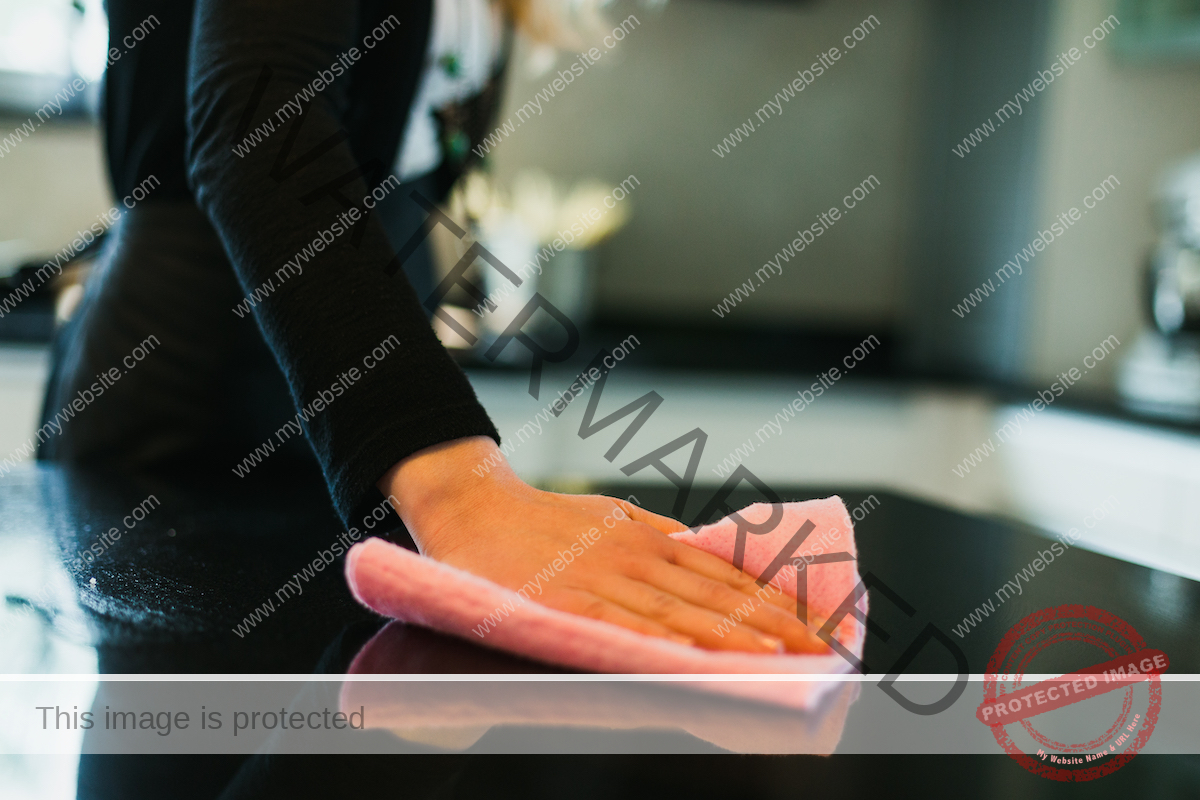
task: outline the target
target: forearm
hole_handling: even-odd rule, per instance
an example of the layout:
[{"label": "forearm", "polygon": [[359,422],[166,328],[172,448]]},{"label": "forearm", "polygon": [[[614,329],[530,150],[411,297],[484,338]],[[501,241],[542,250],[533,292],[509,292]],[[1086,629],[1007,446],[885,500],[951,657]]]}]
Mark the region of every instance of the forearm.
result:
[{"label": "forearm", "polygon": [[[385,270],[395,257],[382,226],[363,202],[369,189],[350,139],[341,134],[353,75],[341,75],[319,91],[303,112],[281,118],[275,114],[356,43],[358,4],[327,0],[199,0],[189,79],[189,173],[197,200],[215,226],[248,298],[258,291],[251,314],[282,367],[298,406],[309,409],[322,392],[339,383],[338,399],[300,420],[320,459],[340,513],[346,518],[356,500],[397,460],[433,444],[473,435],[497,435],[466,379],[433,334],[417,298],[401,272],[389,277]],[[258,144],[235,156],[230,145],[241,142],[239,132],[270,124],[274,130]],[[359,210],[357,223],[346,225],[346,207],[328,187],[333,186]],[[352,368],[360,374],[351,386],[340,378]],[[374,105],[399,101],[382,95]]]}]

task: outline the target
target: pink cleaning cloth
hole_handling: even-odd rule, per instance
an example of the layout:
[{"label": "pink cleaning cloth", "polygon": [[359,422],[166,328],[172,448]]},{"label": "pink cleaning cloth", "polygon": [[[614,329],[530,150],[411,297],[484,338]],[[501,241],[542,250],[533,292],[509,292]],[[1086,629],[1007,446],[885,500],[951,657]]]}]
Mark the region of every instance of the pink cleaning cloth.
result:
[{"label": "pink cleaning cloth", "polygon": [[[852,671],[853,664],[839,653],[762,655],[727,651],[711,651],[637,633],[622,627],[545,607],[494,583],[373,537],[351,548],[345,571],[351,591],[359,602],[385,616],[452,634],[473,642],[551,664],[593,672],[637,674],[837,674]],[[847,553],[852,559],[805,566],[809,621],[827,619],[853,591],[859,582],[852,522],[839,496],[782,505],[782,517],[767,534],[744,536],[744,570],[757,578],[790,546],[785,562],[770,583],[795,598],[799,571],[792,561],[826,554]],[[837,683],[817,681],[762,682],[729,680],[693,682],[696,687],[807,710]],[[738,543],[737,524],[731,515],[713,524],[674,534],[673,538],[733,562]],[[866,628],[853,613],[845,615],[832,634],[856,658],[861,659]],[[771,517],[773,506],[757,503],[738,512],[747,524],[763,526]],[[508,611],[501,621],[481,636],[475,629],[501,609]],[[865,620],[867,607],[865,591],[856,604]]]},{"label": "pink cleaning cloth", "polygon": [[[655,752],[655,732],[681,731],[732,752],[770,754],[832,754],[839,745],[850,708],[859,695],[860,684],[846,681],[831,688],[814,711],[798,713],[792,708],[697,690],[687,683],[662,682],[660,675],[632,681],[630,676],[588,676],[589,680],[528,680],[519,675],[499,674],[494,681],[472,673],[463,680],[443,680],[440,674],[429,680],[345,680],[340,693],[340,709],[345,713],[363,711],[366,728],[387,730],[403,740],[454,750],[470,749],[492,728],[526,730],[506,747],[492,740],[486,750],[492,753],[562,752],[561,729],[624,731],[640,731],[626,740],[628,749],[615,748],[607,752]],[[414,628],[394,621],[377,634],[354,659],[351,674],[376,676],[397,671],[412,675],[439,649],[444,657],[464,646],[444,639],[437,644],[413,647]],[[704,753],[708,749],[696,741],[695,748]],[[571,752],[593,752],[585,746]],[[678,739],[670,738],[672,748],[678,747]],[[788,690],[782,685],[772,691]]]}]

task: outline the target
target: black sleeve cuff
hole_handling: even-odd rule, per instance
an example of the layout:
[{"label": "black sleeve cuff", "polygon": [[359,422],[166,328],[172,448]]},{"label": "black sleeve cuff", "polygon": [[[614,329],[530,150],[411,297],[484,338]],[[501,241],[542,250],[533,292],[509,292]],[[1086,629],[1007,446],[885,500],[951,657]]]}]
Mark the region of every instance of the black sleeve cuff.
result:
[{"label": "black sleeve cuff", "polygon": [[500,437],[484,409],[477,402],[438,409],[421,418],[385,425],[352,452],[337,460],[331,471],[326,476],[337,512],[348,526],[355,526],[362,530],[362,514],[369,514],[375,498],[375,484],[389,469],[402,459],[427,447],[465,437],[488,436],[499,443]]}]

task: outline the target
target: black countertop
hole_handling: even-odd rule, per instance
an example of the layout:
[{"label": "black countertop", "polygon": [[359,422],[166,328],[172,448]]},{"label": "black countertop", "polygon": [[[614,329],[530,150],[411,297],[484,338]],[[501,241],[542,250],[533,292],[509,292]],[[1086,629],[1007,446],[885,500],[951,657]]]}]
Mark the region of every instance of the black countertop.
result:
[{"label": "black countertop", "polygon": [[[27,625],[0,629],[18,672],[44,672],[45,638],[68,637],[95,648],[100,673],[339,673],[385,622],[352,601],[337,563],[242,636],[235,628],[343,530],[321,488],[283,475],[265,476],[254,485],[199,485],[186,477],[134,479],[34,466],[0,479],[0,556],[12,567],[18,557],[36,574],[52,562],[60,577],[55,590],[5,587],[5,614],[41,621],[35,635]],[[150,776],[187,775],[189,790],[136,796],[209,797],[234,780],[226,796],[261,797],[338,778],[339,797],[348,786],[405,780],[412,796],[429,796],[450,784],[458,788],[448,796],[502,796],[519,784],[523,796],[610,796],[631,786],[689,788],[703,796],[794,796],[804,785],[867,789],[895,781],[936,779],[970,796],[1007,797],[1019,789],[1035,798],[1071,789],[1031,776],[1004,755],[944,758],[818,757],[639,758],[634,756],[516,757],[406,755],[363,762],[322,756],[262,763],[239,756],[149,757],[86,757],[81,768],[80,797],[116,797]],[[874,508],[855,526],[862,574],[870,573],[915,610],[911,618],[872,589],[872,618],[890,637],[869,636],[864,657],[870,672],[886,672],[927,622],[948,633],[1051,544],[1048,536],[1010,521],[973,517],[889,493],[874,492]],[[1005,631],[1032,611],[1065,604],[1095,605],[1128,621],[1152,646],[1170,654],[1172,672],[1200,673],[1200,583],[1072,547],[963,637],[952,634],[974,673],[982,673]],[[391,671],[417,668],[426,672],[546,672],[548,668],[421,630],[407,629],[398,640],[405,656]],[[1126,768],[1089,788],[1090,796],[1197,796],[1200,766],[1195,758],[1140,756]],[[660,487],[623,485],[611,494],[634,494],[650,510],[669,512],[675,492]],[[955,673],[954,661],[944,649],[929,647],[906,668],[910,673]],[[796,487],[780,490],[785,500],[840,494],[851,508],[867,500],[868,492]],[[152,495],[156,503],[132,529],[129,515]],[[691,502],[698,508],[711,492],[696,488]],[[387,536],[404,544],[408,535],[394,525]],[[733,496],[732,507],[758,498]],[[486,753],[489,732],[474,750]],[[853,707],[845,731],[854,735]],[[77,562],[85,550],[97,556]]]}]

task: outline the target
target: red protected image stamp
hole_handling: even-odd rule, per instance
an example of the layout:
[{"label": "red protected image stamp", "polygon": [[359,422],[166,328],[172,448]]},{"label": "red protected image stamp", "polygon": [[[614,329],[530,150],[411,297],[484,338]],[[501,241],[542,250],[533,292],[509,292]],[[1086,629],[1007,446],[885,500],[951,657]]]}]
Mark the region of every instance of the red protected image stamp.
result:
[{"label": "red protected image stamp", "polygon": [[[1170,664],[1165,652],[1148,648],[1142,636],[1121,618],[1093,606],[1064,605],[1029,614],[1009,630],[990,659],[985,676],[984,697],[975,716],[990,729],[1003,750],[1030,772],[1053,780],[1079,782],[1101,778],[1125,765],[1145,746],[1158,720],[1162,697],[1160,675]],[[1079,659],[1079,667],[1068,673],[1036,681],[1026,680],[1033,660],[1051,648],[1065,648],[1058,658]],[[1085,654],[1095,650],[1095,659]]]}]

